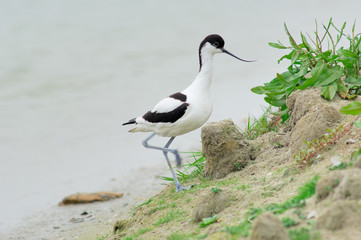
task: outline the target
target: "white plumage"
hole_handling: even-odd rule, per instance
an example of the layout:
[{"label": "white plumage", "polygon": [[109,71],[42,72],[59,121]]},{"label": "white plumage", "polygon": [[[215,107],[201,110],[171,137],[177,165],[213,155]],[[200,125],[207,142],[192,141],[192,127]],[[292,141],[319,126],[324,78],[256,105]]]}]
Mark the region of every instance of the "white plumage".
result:
[{"label": "white plumage", "polygon": [[[171,152],[175,154],[178,165],[181,161],[177,150],[168,148],[175,137],[192,131],[202,126],[210,117],[212,110],[212,105],[210,97],[210,86],[212,81],[213,69],[213,56],[217,53],[226,53],[240,60],[250,62],[242,59],[241,59],[224,49],[224,40],[219,35],[213,34],[206,37],[201,43],[199,47],[199,54],[200,70],[192,84],[182,91],[171,95],[157,103],[152,110],[141,116],[134,118],[122,125],[133,124],[136,126],[128,132],[152,132],[154,133],[143,142],[144,147],[162,150],[165,156],[172,173],[178,191],[186,189],[180,185],[170,165],[167,153]],[[155,134],[171,138],[164,148],[149,146],[148,142]]]}]

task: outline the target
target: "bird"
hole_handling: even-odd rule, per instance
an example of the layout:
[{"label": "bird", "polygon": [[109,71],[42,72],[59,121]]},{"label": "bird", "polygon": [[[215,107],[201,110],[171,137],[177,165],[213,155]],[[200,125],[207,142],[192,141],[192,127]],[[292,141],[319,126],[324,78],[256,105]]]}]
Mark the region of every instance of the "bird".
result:
[{"label": "bird", "polygon": [[[217,34],[212,34],[205,37],[199,46],[198,52],[199,58],[199,71],[194,81],[186,88],[182,91],[172,94],[158,102],[153,109],[140,116],[131,119],[121,125],[136,125],[128,132],[151,132],[153,133],[142,142],[144,147],[162,151],[165,157],[172,174],[176,187],[177,192],[188,189],[192,186],[183,187],[179,182],[173,170],[168,157],[168,152],[175,155],[177,166],[180,166],[182,161],[177,149],[169,149],[170,145],[176,137],[185,134],[201,127],[210,117],[212,110],[212,105],[210,93],[210,88],[213,76],[213,58],[215,54],[221,53],[225,53],[235,58],[244,62],[254,62],[239,58],[224,48],[225,42],[223,38]],[[156,135],[163,137],[171,137],[164,147],[152,146],[147,142]]]}]

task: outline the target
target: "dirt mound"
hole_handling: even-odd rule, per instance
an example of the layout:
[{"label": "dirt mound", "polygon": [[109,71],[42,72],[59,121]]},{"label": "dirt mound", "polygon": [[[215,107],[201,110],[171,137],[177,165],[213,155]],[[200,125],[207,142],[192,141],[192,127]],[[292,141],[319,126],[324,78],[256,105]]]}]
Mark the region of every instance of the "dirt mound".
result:
[{"label": "dirt mound", "polygon": [[356,240],[360,239],[361,234],[361,230],[359,226],[361,221],[361,216],[360,212],[361,208],[361,204],[359,201],[349,200],[338,200],[332,203],[320,212],[320,216],[316,220],[316,228],[320,230],[323,237],[323,239],[339,239]]},{"label": "dirt mound", "polygon": [[288,237],[286,232],[281,222],[278,218],[278,217],[271,213],[267,212],[268,213],[264,213],[257,218],[253,226],[251,235],[250,240],[275,240],[273,239],[282,240],[288,240]]},{"label": "dirt mound", "polygon": [[216,214],[220,212],[225,208],[230,206],[231,193],[228,191],[226,191],[212,192],[210,188],[204,195],[199,197],[194,207],[194,209],[192,214],[193,218],[196,222],[200,221],[204,218],[211,217]]},{"label": "dirt mound", "polygon": [[306,91],[296,91],[290,95],[290,97],[287,101],[287,105],[290,110],[290,117],[287,124],[292,128],[290,143],[290,151],[294,154],[307,145],[303,141],[310,141],[314,139],[322,137],[327,131],[327,129],[330,129],[340,122],[341,118],[340,111],[319,97],[319,89],[311,89]]},{"label": "dirt mound", "polygon": [[316,194],[317,200],[322,200],[324,199],[334,192],[334,190],[339,184],[344,175],[344,172],[340,171],[334,171],[319,180],[317,185],[316,188]]},{"label": "dirt mound", "polygon": [[316,189],[316,195],[319,200],[323,200],[327,197],[333,200],[345,199],[352,200],[357,200],[361,199],[361,169],[357,168],[352,168],[354,169],[349,169],[342,171],[331,172],[322,178],[318,183]]},{"label": "dirt mound", "polygon": [[201,135],[202,139],[202,154],[207,158],[207,162],[204,168],[204,176],[215,178],[222,178],[232,172],[242,170],[250,160],[250,149],[248,143],[244,139],[244,137],[232,121],[228,120],[222,120],[224,121],[209,123],[203,127]]}]

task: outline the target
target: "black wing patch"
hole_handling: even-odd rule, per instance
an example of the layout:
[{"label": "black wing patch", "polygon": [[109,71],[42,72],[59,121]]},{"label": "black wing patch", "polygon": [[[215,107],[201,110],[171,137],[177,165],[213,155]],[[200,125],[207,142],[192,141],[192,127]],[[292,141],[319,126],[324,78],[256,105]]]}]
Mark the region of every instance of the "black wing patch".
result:
[{"label": "black wing patch", "polygon": [[187,98],[187,96],[185,94],[178,92],[176,93],[175,93],[169,96],[171,98],[176,99],[183,102],[186,102]]},{"label": "black wing patch", "polygon": [[143,117],[146,121],[153,123],[173,123],[180,119],[185,113],[187,109],[189,104],[188,103],[184,103],[175,109],[169,112],[160,113],[148,111]]}]

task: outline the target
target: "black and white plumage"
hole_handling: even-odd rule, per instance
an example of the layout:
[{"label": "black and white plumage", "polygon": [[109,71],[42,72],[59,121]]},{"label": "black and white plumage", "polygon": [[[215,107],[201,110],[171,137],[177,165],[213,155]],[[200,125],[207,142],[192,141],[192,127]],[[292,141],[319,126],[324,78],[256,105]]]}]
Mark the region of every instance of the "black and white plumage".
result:
[{"label": "black and white plumage", "polygon": [[[226,53],[242,61],[251,62],[239,58],[223,48],[225,43],[222,37],[216,34],[213,34],[206,37],[201,43],[199,47],[199,56],[200,70],[195,80],[185,90],[173,94],[165,98],[155,105],[154,108],[143,115],[132,119],[122,125],[135,124],[135,127],[128,132],[153,132],[153,134],[144,141],[143,145],[148,148],[157,149],[163,151],[176,183],[177,191],[184,189],[179,183],[171,167],[167,154],[169,152],[175,154],[177,162],[180,166],[181,160],[177,150],[168,148],[175,137],[192,131],[202,126],[210,117],[212,110],[212,105],[210,95],[210,86],[212,81],[213,69],[213,55],[219,53]],[[172,137],[164,148],[156,147],[148,145],[148,141],[156,134],[165,137]]]}]

